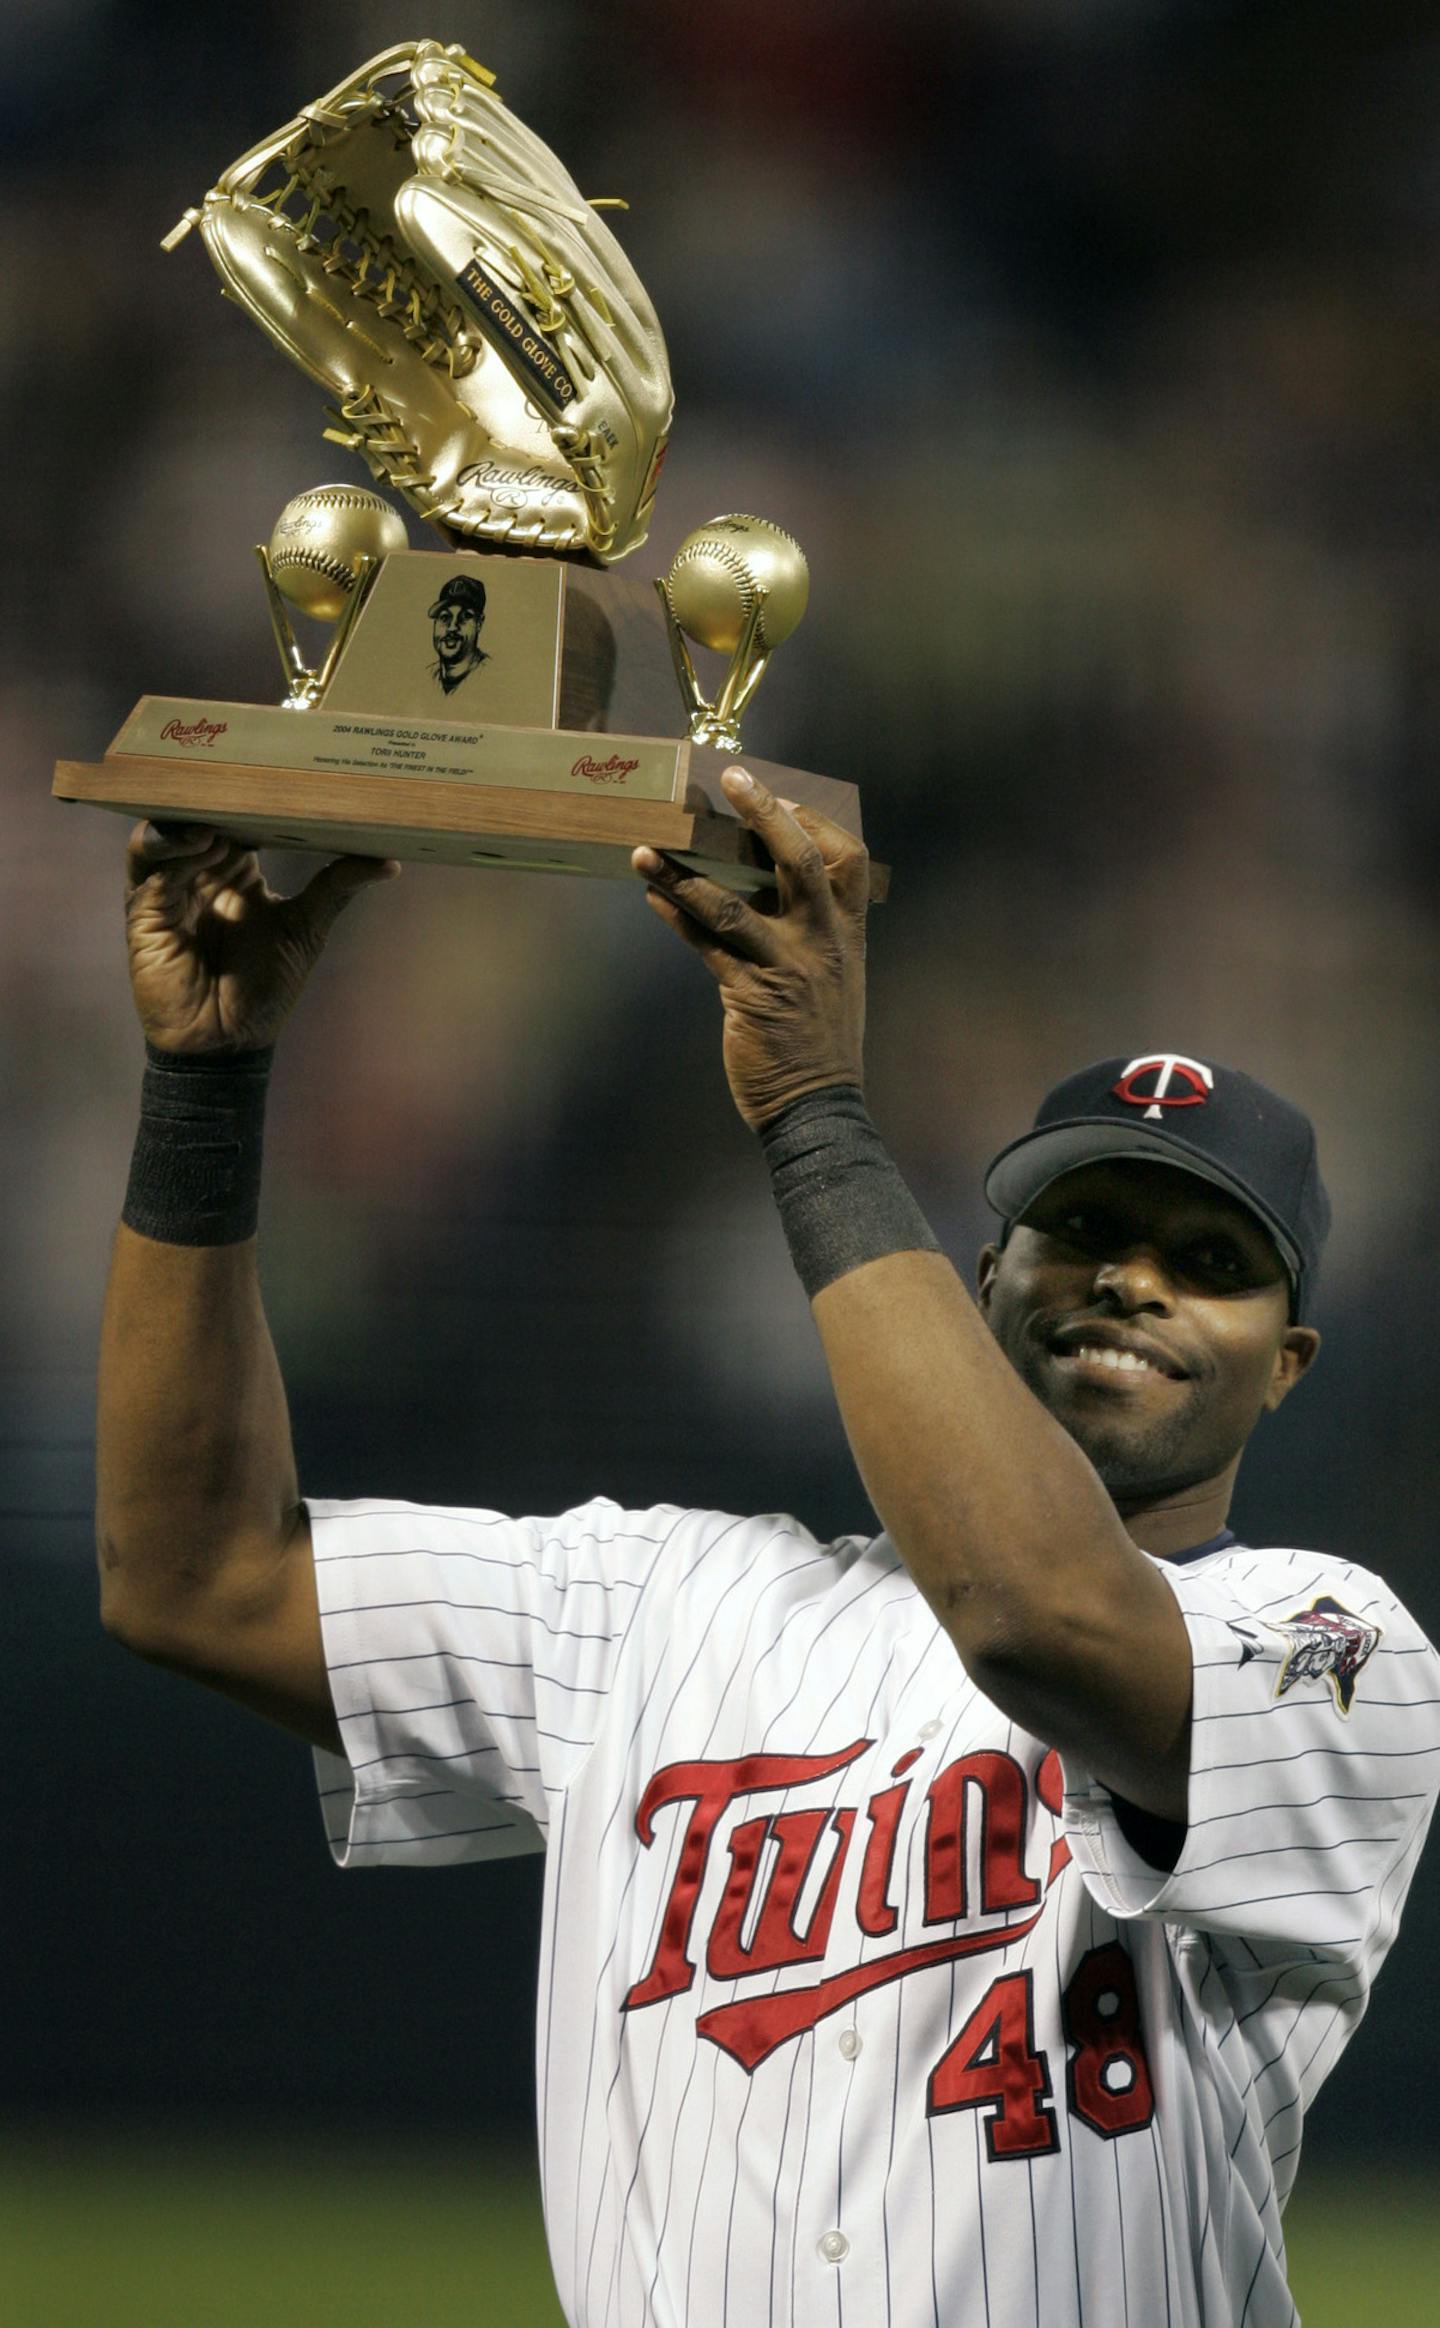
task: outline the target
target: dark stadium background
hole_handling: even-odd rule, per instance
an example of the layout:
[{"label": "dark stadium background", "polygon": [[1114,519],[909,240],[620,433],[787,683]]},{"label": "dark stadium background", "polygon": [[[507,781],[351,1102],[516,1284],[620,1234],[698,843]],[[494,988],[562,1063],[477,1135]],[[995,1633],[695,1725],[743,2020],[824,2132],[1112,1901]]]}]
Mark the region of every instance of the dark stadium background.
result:
[{"label": "dark stadium background", "polygon": [[[653,537],[626,570],[657,574],[695,523],[735,507],[778,519],[810,554],[812,610],[759,693],[746,736],[756,752],[859,782],[873,851],[894,866],[892,901],[872,918],[871,1107],[946,1244],[964,1262],[987,1233],[979,1171],[1055,1077],[1083,1059],[1162,1045],[1246,1065],[1311,1107],[1337,1209],[1318,1374],[1255,1444],[1237,1506],[1247,1539],[1319,1545],[1380,1569],[1435,1632],[1436,1231],[1440,1229],[1440,787],[1440,9],[1332,0],[758,0],[210,7],[44,0],[5,12],[3,58],[4,752],[0,1502],[5,1522],[6,1994],[2,2087],[9,2153],[82,2191],[81,2159],[323,2156],[533,2168],[529,2025],[540,1866],[340,1876],[325,1853],[304,1748],[115,1649],[98,1631],[90,1538],[94,1352],[104,1268],[130,1150],[141,1048],[122,973],[120,821],[48,799],[53,757],[96,757],[142,691],[273,701],[278,677],[251,551],[293,491],[360,466],[321,440],[323,398],[226,302],[196,237],[166,258],[158,240],[236,154],[392,39],[462,39],[591,192],[630,200],[618,227],[667,329],[679,410]],[[756,1158],[723,1088],[710,983],[627,887],[418,868],[352,907],[281,1050],[268,1145],[263,1266],[307,1488],[553,1511],[592,1493],[793,1511],[824,1533],[868,1524]],[[1313,2113],[1301,2182],[1351,2208],[1435,2164],[1440,1861],[1431,1852],[1365,2028]],[[119,2280],[93,2313],[44,2294],[64,2229],[37,2264],[28,2322],[129,2318]],[[416,2320],[522,2316],[428,2300]],[[189,2320],[151,2288],[135,2318]]]}]

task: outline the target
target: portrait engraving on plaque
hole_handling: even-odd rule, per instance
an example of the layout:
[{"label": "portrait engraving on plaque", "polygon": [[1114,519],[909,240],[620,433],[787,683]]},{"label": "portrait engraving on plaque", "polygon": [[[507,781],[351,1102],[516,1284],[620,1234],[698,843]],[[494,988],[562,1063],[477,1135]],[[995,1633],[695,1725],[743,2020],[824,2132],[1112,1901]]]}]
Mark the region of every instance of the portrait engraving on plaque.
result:
[{"label": "portrait engraving on plaque", "polygon": [[484,582],[471,574],[458,574],[446,580],[429,610],[434,656],[430,673],[444,695],[451,695],[490,658],[479,642],[486,615],[487,594]]},{"label": "portrait engraving on plaque", "polygon": [[385,557],[323,695],[326,710],[432,721],[548,728],[556,724],[562,573],[560,561],[465,553],[401,552]]}]

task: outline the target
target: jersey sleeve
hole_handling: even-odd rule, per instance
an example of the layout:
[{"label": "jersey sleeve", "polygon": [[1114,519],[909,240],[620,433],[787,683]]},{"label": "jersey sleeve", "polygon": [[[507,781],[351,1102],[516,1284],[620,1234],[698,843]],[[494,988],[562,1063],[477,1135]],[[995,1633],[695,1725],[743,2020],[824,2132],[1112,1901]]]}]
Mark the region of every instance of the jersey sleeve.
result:
[{"label": "jersey sleeve", "polygon": [[567,1785],[596,1737],[635,1609],[683,1514],[671,1506],[629,1514],[604,1498],[546,1520],[377,1500],[343,1502],[308,1499],[325,1658],[345,1758],[315,1750],[314,1761],[327,1837],[338,1865],[419,1864],[506,1856],[542,1847],[553,1794]]},{"label": "jersey sleeve", "polygon": [[1186,1620],[1194,1663],[1189,1819],[1182,1848],[1170,1873],[1151,1867],[1126,1837],[1109,1791],[1068,1764],[1064,1831],[1093,1896],[1117,1918],[1156,1918],[1264,1946],[1267,1962],[1311,1957],[1349,1965],[1379,1961],[1394,1932],[1440,1785],[1440,1659],[1409,1613],[1374,1574],[1322,1555],[1235,1548],[1192,1565],[1159,1564]]}]

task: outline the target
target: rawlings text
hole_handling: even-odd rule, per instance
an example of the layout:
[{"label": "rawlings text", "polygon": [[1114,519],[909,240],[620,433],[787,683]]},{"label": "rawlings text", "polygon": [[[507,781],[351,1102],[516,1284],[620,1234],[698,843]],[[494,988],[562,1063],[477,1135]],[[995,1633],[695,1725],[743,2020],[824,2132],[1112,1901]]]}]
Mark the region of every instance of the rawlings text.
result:
[{"label": "rawlings text", "polygon": [[583,755],[574,764],[571,771],[572,776],[588,778],[596,783],[624,784],[629,776],[638,766],[638,761],[613,756],[602,762]]},{"label": "rawlings text", "polygon": [[228,721],[211,722],[201,717],[189,724],[173,718],[161,729],[161,740],[172,741],[186,748],[212,745],[220,733],[226,732]]}]

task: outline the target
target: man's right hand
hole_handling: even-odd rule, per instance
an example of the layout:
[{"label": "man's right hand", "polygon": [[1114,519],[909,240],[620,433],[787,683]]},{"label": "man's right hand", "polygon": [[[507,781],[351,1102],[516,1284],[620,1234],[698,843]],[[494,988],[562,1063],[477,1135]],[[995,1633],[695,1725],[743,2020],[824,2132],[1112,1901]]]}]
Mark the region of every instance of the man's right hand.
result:
[{"label": "man's right hand", "polygon": [[399,874],[399,862],[349,855],[333,859],[291,898],[269,889],[253,849],[204,825],[149,822],[133,828],[127,854],[126,918],[131,982],[144,1034],[158,1049],[178,1053],[259,1049],[273,1044],[342,908],[360,888]]}]

